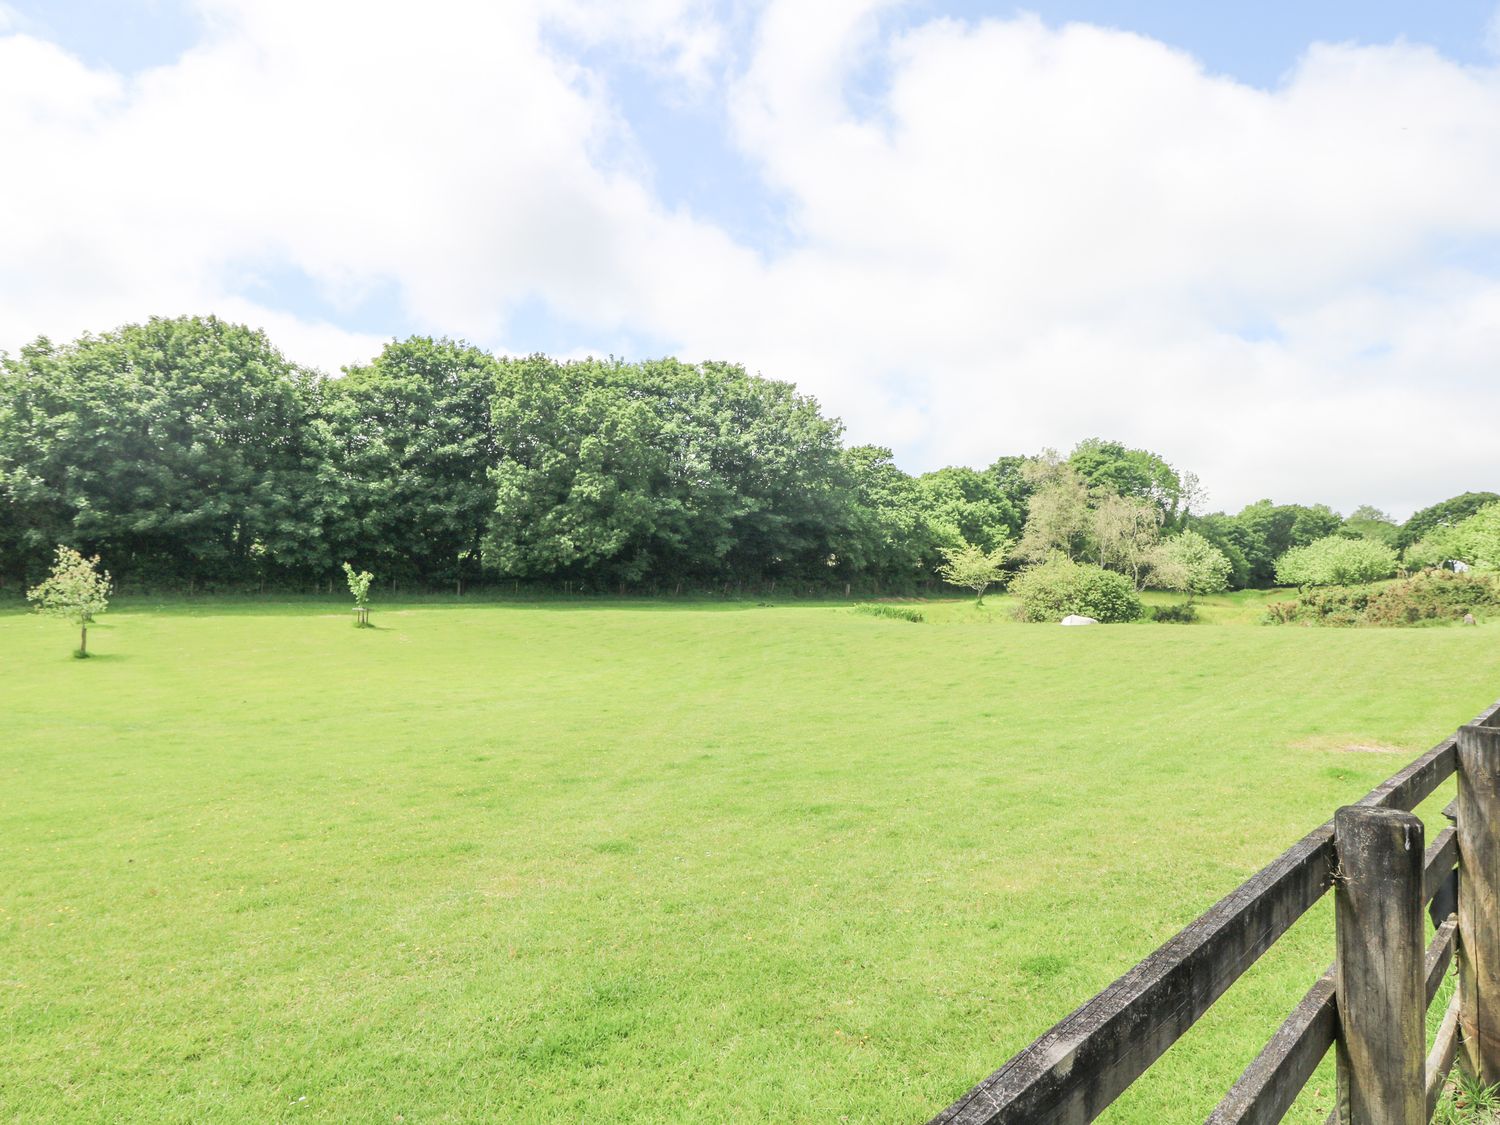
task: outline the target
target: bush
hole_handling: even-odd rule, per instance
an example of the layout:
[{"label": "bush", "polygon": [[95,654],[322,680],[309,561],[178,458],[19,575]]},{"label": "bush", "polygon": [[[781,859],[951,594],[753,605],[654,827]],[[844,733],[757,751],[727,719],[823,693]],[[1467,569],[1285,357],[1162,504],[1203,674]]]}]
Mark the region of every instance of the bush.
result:
[{"label": "bush", "polygon": [[855,613],[877,617],[919,623],[925,619],[921,610],[909,607],[885,604],[862,603],[854,606]]},{"label": "bush", "polygon": [[1159,605],[1150,608],[1150,619],[1157,622],[1166,623],[1191,623],[1197,620],[1197,611],[1195,606],[1190,603]]},{"label": "bush", "polygon": [[1371,598],[1365,612],[1365,623],[1372,625],[1405,625],[1427,620],[1461,620],[1465,615],[1500,606],[1500,585],[1488,576],[1442,570],[1427,570],[1378,590]]},{"label": "bush", "polygon": [[1372,592],[1369,587],[1355,588],[1333,588],[1310,591],[1297,599],[1268,606],[1263,621],[1268,624],[1301,624],[1343,626],[1355,626],[1363,623],[1363,615]]},{"label": "bush", "polygon": [[1027,621],[1059,621],[1070,613],[1091,617],[1101,622],[1117,622],[1133,620],[1141,616],[1142,604],[1131,582],[1124,576],[1093,565],[1076,563],[1059,554],[1038,565],[1023,570],[1010,584],[1010,591],[1019,601],[1018,617]]},{"label": "bush", "polygon": [[1298,599],[1269,606],[1264,621],[1269,624],[1309,624],[1333,626],[1406,626],[1432,622],[1461,620],[1464,615],[1500,606],[1500,583],[1489,576],[1428,570],[1389,585],[1323,589],[1309,592]]}]

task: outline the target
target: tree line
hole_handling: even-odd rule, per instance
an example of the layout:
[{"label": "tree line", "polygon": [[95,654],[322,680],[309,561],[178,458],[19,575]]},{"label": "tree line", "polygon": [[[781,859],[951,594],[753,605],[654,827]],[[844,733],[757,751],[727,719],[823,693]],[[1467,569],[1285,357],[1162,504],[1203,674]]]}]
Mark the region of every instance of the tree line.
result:
[{"label": "tree line", "polygon": [[1135,586],[1171,576],[1174,540],[1179,560],[1198,551],[1188,531],[1224,555],[1231,587],[1272,585],[1281,556],[1330,536],[1377,541],[1399,550],[1500,500],[1495,493],[1464,493],[1398,524],[1368,506],[1344,518],[1327,506],[1252,504],[1235,514],[1202,512],[1198,482],[1154,453],[1096,438],[1069,452],[1000,457],[987,468],[950,467],[913,477],[897,467],[889,448],[844,445],[842,426],[789,384],[751,375],[739,364],[497,357],[466,343],[423,337],[390,342],[374,360],[331,378],[289,362],[261,332],[211,317],[152,320],[58,345],[44,338],[0,358],[0,577],[21,586],[44,575],[58,543],[104,559],[119,583],[168,589],[294,588],[333,582],[347,560],[403,587],[454,587],[505,580],[573,590],[651,592],[715,589],[848,588],[894,592],[930,587],[947,551],[964,546],[1005,551],[1015,565],[1059,555],[1126,575]]}]

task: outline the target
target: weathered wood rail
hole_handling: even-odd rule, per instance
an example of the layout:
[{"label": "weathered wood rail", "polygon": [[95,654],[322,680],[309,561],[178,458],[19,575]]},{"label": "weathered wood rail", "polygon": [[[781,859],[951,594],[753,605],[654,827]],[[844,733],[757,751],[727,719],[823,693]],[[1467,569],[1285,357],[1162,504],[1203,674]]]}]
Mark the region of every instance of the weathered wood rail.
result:
[{"label": "weathered wood rail", "polygon": [[[1454,1060],[1487,1083],[1500,1082],[1500,704],[1494,706],[1297,843],[1103,991],[1078,1008],[932,1120],[931,1125],[1077,1125],[1092,1121],[1196,1022],[1238,978],[1331,888],[1335,892],[1335,959],[1207,1118],[1206,1125],[1264,1125],[1281,1121],[1331,1047],[1336,1049],[1338,1104],[1329,1121],[1349,1125],[1427,1125]],[[1458,796],[1444,811],[1453,823],[1427,844],[1423,823],[1411,811],[1456,773]],[[1425,1032],[1427,1010],[1456,957],[1459,983],[1429,1050]],[[1424,907],[1435,931],[1427,942]]]}]

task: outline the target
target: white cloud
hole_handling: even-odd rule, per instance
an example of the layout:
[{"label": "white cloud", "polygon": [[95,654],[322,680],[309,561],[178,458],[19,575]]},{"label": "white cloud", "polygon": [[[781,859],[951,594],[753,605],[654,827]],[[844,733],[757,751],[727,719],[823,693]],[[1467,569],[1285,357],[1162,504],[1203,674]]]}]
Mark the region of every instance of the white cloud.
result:
[{"label": "white cloud", "polygon": [[565,31],[572,40],[589,46],[607,45],[624,48],[635,60],[700,90],[711,82],[727,51],[724,29],[708,0],[633,0],[625,5],[611,0],[552,0],[543,12],[544,23]]},{"label": "white cloud", "polygon": [[[911,468],[988,459],[1099,434],[1149,446],[1200,472],[1220,504],[1266,496],[1409,509],[1469,487],[1495,486],[1496,460],[1468,432],[1500,409],[1493,357],[1500,355],[1500,72],[1455,64],[1422,47],[1315,46],[1274,92],[1208,74],[1189,56],[1142,37],[1077,24],[1055,30],[1032,18],[974,23],[933,20],[896,34],[882,27],[883,3],[768,4],[732,72],[729,29],[699,0],[551,5],[362,4],[357,20],[333,1],[202,0],[209,36],[171,65],[126,78],[96,69],[16,29],[0,37],[0,142],[12,171],[0,180],[0,348],[176,311],[214,311],[266,327],[291,355],[331,368],[364,358],[379,339],[258,305],[236,289],[247,272],[293,268],[312,277],[335,306],[393,284],[412,323],[502,347],[516,338],[513,307],[538,297],[596,341],[632,334],[673,341],[687,357],[728,357],[801,385],[850,422],[852,438],[890,443]],[[566,53],[568,44],[611,45],[676,81],[686,96],[719,99],[736,143],[784,203],[793,238],[786,250],[742,246],[710,222],[659,203],[610,92],[609,80]],[[852,107],[846,90],[874,64],[885,84]]]},{"label": "white cloud", "polygon": [[[972,460],[1101,433],[1148,445],[1200,470],[1220,501],[1237,504],[1263,494],[1352,505],[1367,495],[1399,509],[1495,480],[1496,462],[1481,443],[1454,441],[1470,410],[1500,408],[1500,385],[1482,375],[1500,344],[1500,322],[1481,315],[1495,280],[1442,265],[1442,248],[1480,245],[1500,233],[1500,144],[1490,126],[1500,109],[1497,73],[1459,67],[1420,47],[1314,47],[1284,87],[1269,93],[1206,74],[1192,58],[1144,38],[1079,25],[1053,30],[1032,19],[977,24],[933,22],[883,44],[891,86],[879,119],[856,119],[836,91],[863,23],[856,11],[836,34],[799,36],[791,5],[768,16],[760,53],[735,99],[742,136],[793,201],[802,247],[777,264],[744,322],[770,326],[780,367],[816,371],[821,390],[861,433],[893,433],[890,402],[861,398],[873,377],[907,382],[922,407],[906,434],[929,460]],[[1238,333],[1254,325],[1280,325],[1282,339],[1243,340]],[[743,335],[736,354],[756,354],[762,341]]]}]

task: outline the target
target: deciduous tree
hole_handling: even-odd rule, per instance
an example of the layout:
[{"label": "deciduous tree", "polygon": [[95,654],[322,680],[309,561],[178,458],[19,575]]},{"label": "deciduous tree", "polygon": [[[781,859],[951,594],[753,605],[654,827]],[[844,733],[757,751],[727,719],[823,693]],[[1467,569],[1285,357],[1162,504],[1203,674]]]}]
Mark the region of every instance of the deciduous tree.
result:
[{"label": "deciduous tree", "polygon": [[1424,538],[1407,549],[1405,558],[1408,566],[1437,566],[1450,561],[1458,561],[1478,570],[1500,569],[1500,502],[1496,502],[1453,524],[1436,527]]},{"label": "deciduous tree", "polygon": [[38,585],[28,591],[27,596],[35,605],[38,612],[67,619],[80,628],[80,645],[75,654],[82,659],[88,656],[87,645],[88,624],[107,609],[111,583],[109,572],[99,570],[99,556],[87,558],[71,547],[60,545],[55,549],[55,560],[50,574]]},{"label": "deciduous tree", "polygon": [[1399,546],[1405,547],[1423,538],[1436,528],[1457,524],[1480,510],[1500,501],[1500,493],[1488,491],[1471,491],[1454,496],[1416,512],[1402,525]]},{"label": "deciduous tree", "polygon": [[945,561],[938,567],[938,574],[949,584],[973,590],[976,595],[976,605],[982,604],[984,594],[989,587],[1001,581],[1004,573],[1004,564],[1011,544],[1007,541],[988,551],[976,545],[966,543],[939,548]]},{"label": "deciduous tree", "polygon": [[345,561],[342,565],[349,591],[354,600],[357,617],[357,624],[361,627],[368,627],[368,596],[374,575],[368,571],[356,571],[349,562]]},{"label": "deciduous tree", "polygon": [[484,350],[453,340],[416,337],[388,344],[371,364],[348,368],[345,377],[329,382],[326,411],[338,442],[337,461],[347,483],[349,515],[355,524],[350,540],[385,575],[395,580],[454,584],[457,589],[480,575],[482,541],[495,505],[495,490],[488,473],[498,460],[491,412],[498,363]]},{"label": "deciduous tree", "polygon": [[1017,553],[1026,559],[1039,560],[1059,552],[1073,560],[1093,551],[1089,486],[1079,473],[1052,450],[1045,450],[1042,455],[1030,461],[1022,471],[1032,491],[1029,497],[1027,518]]},{"label": "deciduous tree", "polygon": [[1397,558],[1393,549],[1372,540],[1330,535],[1303,546],[1295,547],[1283,554],[1276,564],[1277,581],[1285,585],[1312,586],[1362,584],[1390,577],[1397,571]]},{"label": "deciduous tree", "polygon": [[1151,503],[1161,514],[1160,524],[1173,526],[1181,515],[1184,497],[1183,478],[1159,455],[1146,450],[1128,448],[1120,442],[1091,438],[1080,442],[1066,461],[1092,490]]},{"label": "deciduous tree", "polygon": [[1097,546],[1099,564],[1107,569],[1115,570],[1129,577],[1136,589],[1142,588],[1158,542],[1164,517],[1160,508],[1151,501],[1110,494],[1098,498],[1092,511],[1093,539]]},{"label": "deciduous tree", "polygon": [[326,431],[316,416],[317,376],[288,362],[261,333],[207,316],[151,320],[59,347],[42,338],[0,364],[0,468],[9,509],[31,570],[50,544],[62,540],[105,551],[121,574],[156,582],[239,582],[271,574],[310,574],[332,567],[323,524],[342,504],[328,458]]},{"label": "deciduous tree", "polygon": [[1227,588],[1232,566],[1227,556],[1203,536],[1191,530],[1184,530],[1175,536],[1160,543],[1153,553],[1151,563],[1151,584],[1159,588],[1185,593],[1188,605],[1197,597],[1219,592]]}]

